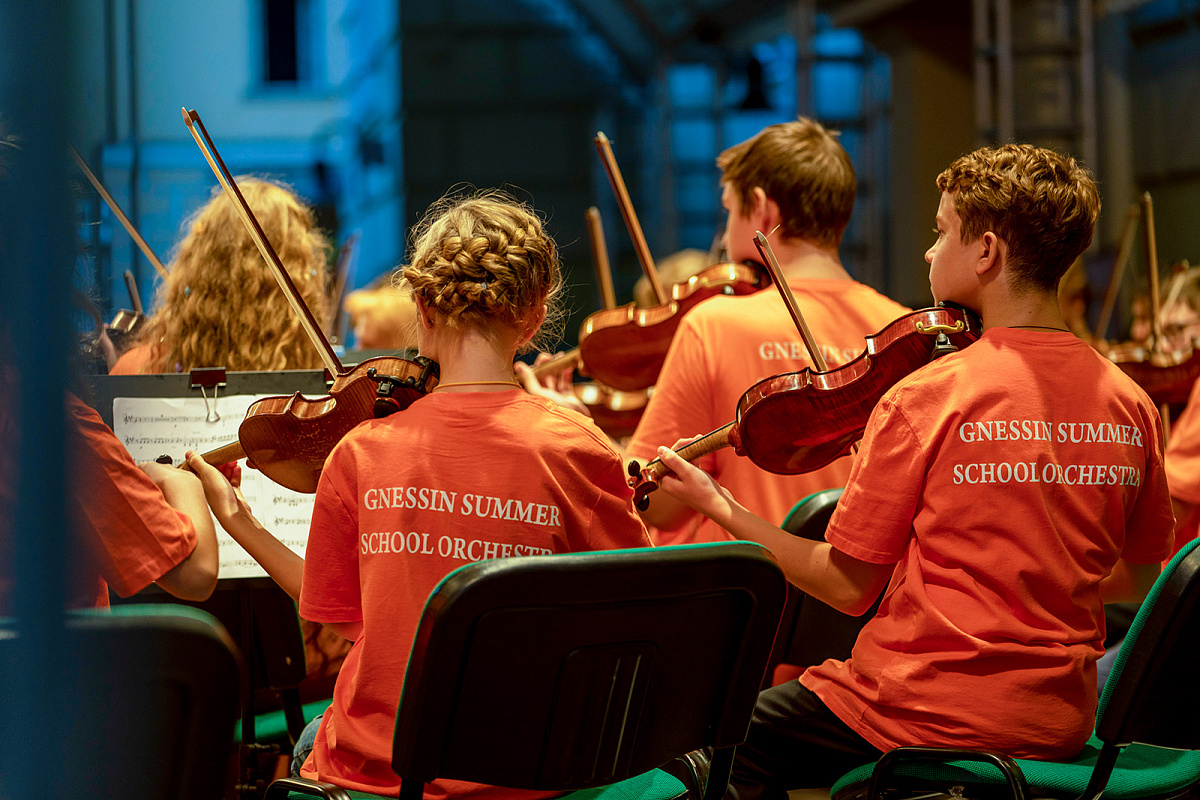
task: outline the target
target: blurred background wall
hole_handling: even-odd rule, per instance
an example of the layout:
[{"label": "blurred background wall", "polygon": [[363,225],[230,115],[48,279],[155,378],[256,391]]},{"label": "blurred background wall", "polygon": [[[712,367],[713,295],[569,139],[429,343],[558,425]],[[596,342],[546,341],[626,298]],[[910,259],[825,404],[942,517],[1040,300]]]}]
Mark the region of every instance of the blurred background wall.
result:
[{"label": "blurred background wall", "polygon": [[[93,0],[71,4],[70,39],[57,56],[69,60],[74,142],[161,256],[167,257],[186,216],[208,197],[214,182],[179,117],[180,106],[198,109],[234,173],[267,174],[287,181],[317,207],[336,241],[361,231],[361,248],[352,287],[366,284],[402,261],[407,231],[431,202],[455,185],[505,186],[548,215],[572,278],[572,339],[580,318],[598,306],[582,219],[589,204],[602,210],[621,303],[640,271],[590,140],[597,129],[609,134],[656,258],[686,247],[708,250],[721,224],[715,155],[769,123],[809,114],[840,131],[860,177],[859,199],[841,254],[854,276],[912,306],[930,302],[923,254],[938,197],[932,179],[952,158],[980,144],[1017,139],[1068,149],[1097,172],[1106,206],[1088,270],[1095,294],[1102,294],[1125,207],[1146,189],[1155,192],[1163,264],[1200,252],[1200,227],[1190,223],[1200,185],[1200,0],[789,0],[218,0],[196,5],[162,0]],[[105,305],[128,306],[120,274],[133,268],[144,298],[152,298],[155,274],[89,188],[80,188],[78,205],[90,262],[85,276]]]}]

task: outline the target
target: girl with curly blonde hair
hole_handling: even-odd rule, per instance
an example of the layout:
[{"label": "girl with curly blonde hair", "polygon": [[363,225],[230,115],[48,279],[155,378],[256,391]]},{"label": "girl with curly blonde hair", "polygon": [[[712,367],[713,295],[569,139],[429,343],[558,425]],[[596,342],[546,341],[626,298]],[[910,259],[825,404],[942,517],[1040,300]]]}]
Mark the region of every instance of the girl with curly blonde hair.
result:
[{"label": "girl with curly blonde hair", "polygon": [[[166,281],[158,292],[157,310],[146,326],[138,345],[125,354],[111,370],[112,374],[178,372],[206,366],[223,366],[231,370],[277,370],[321,367],[320,359],[228,197],[218,187],[210,201],[191,218]],[[327,303],[326,266],[331,247],[323,233],[316,227],[313,214],[293,192],[278,183],[242,176],[236,182],[300,293],[317,319],[324,318]]]},{"label": "girl with curly blonde hair", "polygon": [[[498,557],[649,546],[647,530],[633,511],[621,458],[589,418],[524,391],[514,377],[514,359],[554,317],[561,281],[557,248],[533,210],[497,192],[440,201],[417,231],[410,264],[399,271],[416,299],[419,352],[440,364],[441,383],[402,412],[356,426],[331,452],[319,482],[305,560],[293,555],[259,525],[223,474],[192,453],[187,461],[203,479],[216,518],[298,602],[302,618],[324,623],[355,643],[339,674],[328,713],[297,744],[292,768],[303,776],[357,791],[396,796],[400,781],[390,767],[392,732],[411,641],[427,597],[444,576],[465,563]],[[429,790],[434,796],[470,791],[473,797],[520,797],[520,792],[441,781]]]}]

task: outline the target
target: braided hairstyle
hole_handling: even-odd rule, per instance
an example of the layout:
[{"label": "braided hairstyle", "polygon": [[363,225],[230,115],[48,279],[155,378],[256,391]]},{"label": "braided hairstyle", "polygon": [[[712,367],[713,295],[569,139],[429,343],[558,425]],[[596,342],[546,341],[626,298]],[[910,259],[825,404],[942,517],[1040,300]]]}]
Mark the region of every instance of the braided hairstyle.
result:
[{"label": "braided hairstyle", "polygon": [[431,208],[415,231],[410,264],[399,269],[397,276],[408,284],[414,294],[449,327],[476,327],[486,332],[498,323],[520,327],[546,308],[546,321],[523,350],[535,348],[540,340],[556,338],[561,322],[562,279],[557,249],[538,215],[530,207],[499,191],[483,191],[468,197],[445,197]]}]

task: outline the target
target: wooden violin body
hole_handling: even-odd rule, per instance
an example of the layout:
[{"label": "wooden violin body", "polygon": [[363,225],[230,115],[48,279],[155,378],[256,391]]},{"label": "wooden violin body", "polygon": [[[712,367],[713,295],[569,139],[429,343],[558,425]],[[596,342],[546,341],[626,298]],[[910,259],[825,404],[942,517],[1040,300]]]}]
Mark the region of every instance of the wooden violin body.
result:
[{"label": "wooden violin body", "polygon": [[621,439],[632,435],[648,403],[652,389],[633,391],[618,391],[597,382],[574,383],[571,387],[576,398],[584,404],[593,420],[600,429],[614,439]]},{"label": "wooden violin body", "polygon": [[1200,376],[1200,348],[1195,344],[1172,350],[1159,350],[1147,343],[1126,342],[1104,348],[1104,355],[1140,386],[1157,406],[1187,403],[1193,385]]},{"label": "wooden violin body", "polygon": [[426,359],[416,362],[397,357],[380,357],[367,360],[335,379],[329,395],[311,400],[300,394],[266,397],[251,404],[239,429],[237,442],[204,454],[206,462],[217,465],[244,457],[249,465],[284,487],[302,493],[315,493],[325,461],[334,446],[353,428],[363,421],[405,408],[437,385],[437,365]]},{"label": "wooden violin body", "polygon": [[759,268],[739,263],[723,263],[709,267],[688,280],[672,285],[669,302],[650,308],[639,308],[634,304],[598,311],[585,319],[579,335],[579,356],[584,370],[603,384],[619,391],[635,391],[651,386],[656,382],[671,341],[685,313],[702,300],[719,294],[742,295],[756,292],[770,285],[769,279]]},{"label": "wooden violin body", "polygon": [[[904,377],[943,353],[956,351],[976,341],[982,332],[979,320],[969,311],[949,306],[923,309],[901,316],[878,333],[865,337],[865,349],[849,363],[823,373],[808,368],[767,378],[750,387],[738,402],[735,422],[677,450],[687,461],[729,445],[767,472],[789,475],[814,471],[849,453],[852,445],[860,439],[872,411],[884,393]],[[630,468],[636,503],[642,508],[667,468],[657,458],[635,472],[633,463]]]},{"label": "wooden violin body", "polygon": [[[768,378],[749,388],[738,403],[737,416],[740,439],[748,457],[763,469],[776,474],[795,474],[816,470],[849,453],[851,445],[860,439],[868,418],[882,395],[902,378],[932,360],[937,333],[945,333],[953,349],[960,349],[979,339],[980,325],[959,308],[928,308],[902,316],[876,334],[866,337],[865,351],[841,367],[822,373],[807,369]],[[820,423],[816,426],[799,423],[806,418]]]}]

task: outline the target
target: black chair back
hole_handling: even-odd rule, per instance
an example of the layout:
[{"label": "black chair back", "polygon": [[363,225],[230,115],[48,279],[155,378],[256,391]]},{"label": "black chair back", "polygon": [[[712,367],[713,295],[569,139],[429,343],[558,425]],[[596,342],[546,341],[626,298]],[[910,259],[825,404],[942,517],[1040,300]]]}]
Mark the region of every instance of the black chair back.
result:
[{"label": "black chair back", "polygon": [[[856,617],[841,612],[789,585],[787,602],[771,661],[771,669],[782,663],[804,668],[822,663],[828,659],[847,659],[860,630],[878,609],[881,598],[877,599],[873,607],[864,615]],[[841,487],[818,492],[797,503],[782,525],[783,529],[796,536],[816,541],[824,541],[825,531],[843,491]]]},{"label": "black chair back", "polygon": [[1200,672],[1200,540],[1189,543],[1165,568],[1132,624],[1103,692],[1097,719],[1097,736],[1106,743],[1124,745],[1134,742],[1178,749],[1200,749],[1200,726],[1195,722],[1200,715],[1200,695],[1190,690]]},{"label": "black chair back", "polygon": [[468,565],[447,576],[429,598],[414,641],[397,717],[392,766],[402,780],[402,796],[441,776],[528,790],[560,791],[605,785],[659,767],[674,757],[705,746],[728,749],[744,740],[785,597],[785,579],[768,551],[756,545],[740,542],[492,560]]},{"label": "black chair back", "polygon": [[[203,612],[181,606],[124,606],[109,613],[85,612],[71,615],[65,629],[70,663],[66,664],[62,689],[68,717],[63,721],[62,774],[46,776],[47,796],[78,798],[137,798],[141,800],[215,800],[221,797],[231,750],[238,705],[239,657],[230,638],[215,619]],[[13,626],[0,627],[0,667],[7,676],[22,668],[23,648]],[[20,722],[7,717],[0,727],[0,744],[21,733]]]}]

